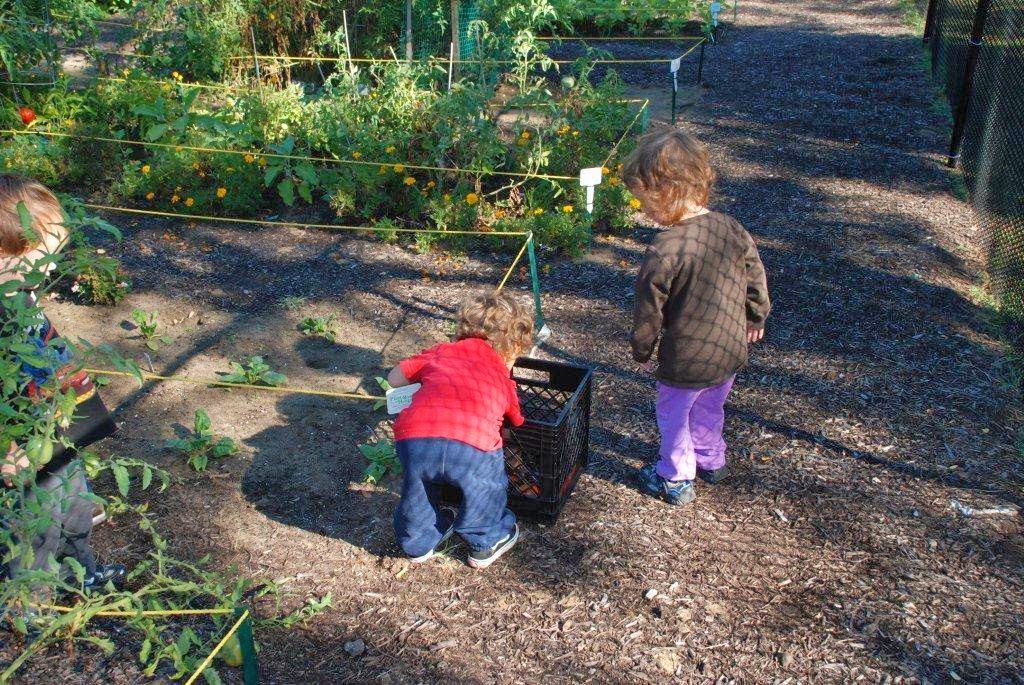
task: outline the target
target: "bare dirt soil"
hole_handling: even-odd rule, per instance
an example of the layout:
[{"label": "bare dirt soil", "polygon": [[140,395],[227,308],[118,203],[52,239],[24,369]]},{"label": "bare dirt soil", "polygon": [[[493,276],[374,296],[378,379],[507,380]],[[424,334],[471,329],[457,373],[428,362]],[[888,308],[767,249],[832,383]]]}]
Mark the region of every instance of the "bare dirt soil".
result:
[{"label": "bare dirt soil", "polygon": [[[297,597],[332,593],[335,605],[302,629],[258,634],[264,683],[870,682],[885,683],[1024,683],[1024,552],[1020,515],[960,515],[952,501],[977,508],[1022,504],[1019,395],[1003,381],[1001,353],[973,296],[984,268],[976,219],[954,195],[941,161],[948,125],[934,109],[916,38],[902,26],[893,4],[880,0],[772,3],[744,0],[737,27],[709,55],[706,91],[680,125],[707,141],[721,178],[715,207],[742,220],[759,242],[775,304],[765,342],[758,346],[730,401],[727,431],[734,476],[718,486],[699,485],[696,503],[676,509],[639,493],[634,470],[657,455],[653,381],[635,371],[627,352],[631,287],[650,229],[597,244],[587,260],[553,261],[544,281],[546,315],[555,334],[543,355],[596,366],[592,463],[556,527],[528,525],[515,552],[485,573],[464,566],[465,547],[412,569],[398,556],[389,526],[396,486],[357,486],[364,462],[355,447],[382,419],[363,403],[163,384],[136,389],[117,381],[103,392],[124,427],[102,450],[143,455],[175,470],[183,482],[150,500],[176,553],[259,577],[288,579]],[[115,310],[52,302],[53,317],[77,335],[140,355],[143,348],[118,326],[135,306],[157,311],[174,340],[152,359],[157,371],[210,377],[240,355],[263,354],[297,386],[374,391],[372,378],[406,354],[446,337],[449,317],[462,295],[497,282],[508,256],[471,255],[457,261],[375,242],[295,229],[281,232],[121,220],[128,234],[118,252],[135,281],[135,293]],[[243,451],[196,475],[160,446],[199,407],[208,409],[217,431],[240,440]],[[142,551],[134,535],[119,521],[98,528],[95,543],[104,558],[132,558]],[[310,313],[336,314],[343,330],[337,344],[299,336],[294,327]],[[94,660],[70,682],[131,682],[112,659]],[[351,658],[341,647],[358,637],[366,652]],[[54,682],[37,669],[26,680]],[[294,310],[282,297],[305,298]]]}]

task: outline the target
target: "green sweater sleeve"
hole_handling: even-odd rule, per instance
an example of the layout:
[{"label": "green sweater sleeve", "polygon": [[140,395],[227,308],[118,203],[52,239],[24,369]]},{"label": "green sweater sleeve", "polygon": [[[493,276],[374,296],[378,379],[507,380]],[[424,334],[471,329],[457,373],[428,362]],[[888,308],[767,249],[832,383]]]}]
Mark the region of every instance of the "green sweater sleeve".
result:
[{"label": "green sweater sleeve", "polygon": [[747,247],[744,258],[747,283],[746,292],[746,317],[751,328],[763,328],[771,308],[764,266],[760,258],[755,242],[747,231],[746,235]]}]

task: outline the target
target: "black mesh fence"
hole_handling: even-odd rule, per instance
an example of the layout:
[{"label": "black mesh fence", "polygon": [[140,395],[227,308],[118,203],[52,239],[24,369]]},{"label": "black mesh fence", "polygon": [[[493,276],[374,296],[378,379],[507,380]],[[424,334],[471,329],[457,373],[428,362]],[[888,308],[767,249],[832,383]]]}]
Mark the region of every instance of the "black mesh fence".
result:
[{"label": "black mesh fence", "polygon": [[[932,19],[929,29],[933,74],[943,86],[955,114],[964,97],[968,97],[966,113],[962,123],[963,134],[960,161],[971,198],[980,215],[987,252],[990,282],[1005,311],[1018,319],[1024,317],[1024,0],[933,0]],[[971,92],[964,94],[965,73],[970,64],[971,34],[980,2],[984,15],[983,32],[977,44],[977,59],[973,71]]]}]

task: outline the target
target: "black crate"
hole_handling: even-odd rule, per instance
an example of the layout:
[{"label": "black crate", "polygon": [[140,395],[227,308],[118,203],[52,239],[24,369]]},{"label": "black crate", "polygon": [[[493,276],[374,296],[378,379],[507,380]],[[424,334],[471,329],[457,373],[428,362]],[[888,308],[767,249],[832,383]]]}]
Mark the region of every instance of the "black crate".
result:
[{"label": "black crate", "polygon": [[[526,421],[523,426],[511,430],[511,439],[505,441],[506,470],[509,476],[509,507],[522,518],[553,524],[571,494],[581,474],[589,462],[589,437],[592,369],[530,358],[519,358],[513,369],[513,378],[516,382],[522,411]],[[443,487],[442,498],[447,504],[458,504],[462,495],[455,487]]]}]

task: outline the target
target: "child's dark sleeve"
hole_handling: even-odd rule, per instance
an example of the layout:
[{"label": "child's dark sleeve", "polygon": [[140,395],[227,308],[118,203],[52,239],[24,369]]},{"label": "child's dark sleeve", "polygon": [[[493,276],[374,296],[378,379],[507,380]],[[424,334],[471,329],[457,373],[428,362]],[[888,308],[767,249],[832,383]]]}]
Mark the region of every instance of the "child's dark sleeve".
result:
[{"label": "child's dark sleeve", "polygon": [[411,383],[419,382],[419,378],[422,371],[426,364],[436,356],[441,346],[441,344],[399,362],[398,366],[407,380]]},{"label": "child's dark sleeve", "polygon": [[505,413],[505,417],[513,427],[517,427],[522,426],[525,422],[525,418],[522,413],[515,383],[511,381],[509,393],[509,404]]},{"label": "child's dark sleeve", "polygon": [[653,247],[649,247],[635,285],[634,320],[630,341],[634,358],[637,362],[646,363],[652,355],[661,332],[663,323],[663,307],[669,295],[674,275],[664,259]]},{"label": "child's dark sleeve", "polygon": [[745,232],[747,243],[747,247],[744,259],[747,283],[746,292],[746,316],[749,326],[756,329],[763,328],[771,308],[766,279],[766,274],[755,243],[749,233]]}]

